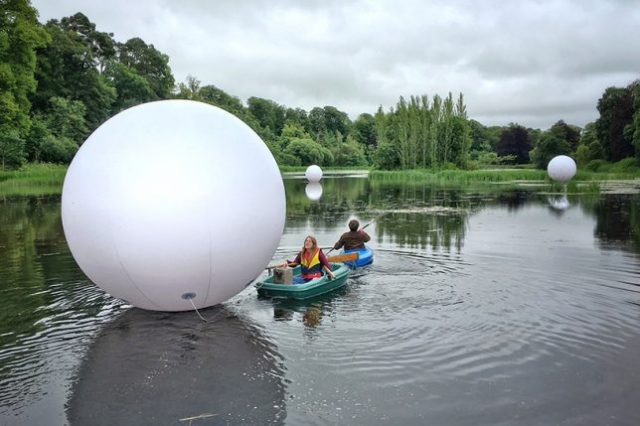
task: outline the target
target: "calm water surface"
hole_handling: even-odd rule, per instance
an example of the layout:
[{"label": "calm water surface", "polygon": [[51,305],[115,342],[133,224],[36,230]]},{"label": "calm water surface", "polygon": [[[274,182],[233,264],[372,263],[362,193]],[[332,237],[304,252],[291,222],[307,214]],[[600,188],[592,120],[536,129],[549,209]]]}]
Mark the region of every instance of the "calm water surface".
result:
[{"label": "calm water surface", "polygon": [[570,195],[566,202],[557,194],[496,188],[494,192],[447,190],[409,184],[384,184],[363,178],[324,179],[322,199],[309,201],[303,180],[287,179],[287,226],[274,260],[293,256],[307,234],[316,234],[321,245],[330,246],[345,229],[348,218],[357,217],[364,223],[377,218],[369,228],[376,257],[374,264],[352,274],[345,289],[307,302],[261,299],[251,286],[223,305],[200,311],[209,322],[202,322],[194,312],[171,314],[141,311],[112,298],[88,281],[72,259],[60,227],[60,197],[0,199],[0,425],[111,424],[284,424],[585,425],[640,425],[640,195],[632,194]]}]

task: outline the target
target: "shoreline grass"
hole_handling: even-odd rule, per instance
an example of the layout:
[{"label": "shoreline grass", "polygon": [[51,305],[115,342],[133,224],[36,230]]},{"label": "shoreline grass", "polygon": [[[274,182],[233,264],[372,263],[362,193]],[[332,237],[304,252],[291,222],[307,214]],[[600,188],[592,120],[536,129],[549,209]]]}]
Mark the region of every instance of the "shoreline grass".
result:
[{"label": "shoreline grass", "polygon": [[[371,171],[369,175],[372,180],[390,182],[411,182],[427,184],[432,183],[450,183],[454,184],[485,183],[537,182],[548,184],[554,184],[545,170],[517,168],[519,169],[501,169],[461,170],[423,170],[383,171],[377,170]],[[640,179],[640,173],[620,172],[613,172],[605,173],[580,170],[572,180],[572,182],[589,182],[615,180],[629,180]]]},{"label": "shoreline grass", "polygon": [[[474,170],[430,170],[426,169],[386,171],[352,167],[326,167],[324,172],[367,172],[372,183],[377,184],[388,184],[431,185],[452,187],[457,186],[491,186],[495,185],[516,186],[538,186],[561,187],[561,185],[551,181],[545,170],[526,168],[498,168]],[[62,191],[62,186],[68,165],[41,164],[28,164],[17,170],[0,170],[0,196],[18,196],[59,195]],[[570,188],[580,186],[595,189],[599,182],[622,181],[640,182],[640,172],[595,172],[581,169],[568,185]],[[281,173],[304,173],[306,167],[291,167],[285,166],[280,168]]]},{"label": "shoreline grass", "polygon": [[41,163],[39,164],[28,164],[17,170],[0,170],[0,196],[14,196],[25,195],[29,196],[48,195],[56,195],[60,194],[62,190],[62,186],[68,165],[60,165]]}]

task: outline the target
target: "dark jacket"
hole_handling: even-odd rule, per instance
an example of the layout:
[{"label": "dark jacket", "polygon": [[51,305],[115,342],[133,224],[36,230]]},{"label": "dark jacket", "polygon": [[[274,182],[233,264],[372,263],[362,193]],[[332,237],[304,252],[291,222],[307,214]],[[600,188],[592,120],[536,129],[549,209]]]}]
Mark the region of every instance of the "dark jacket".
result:
[{"label": "dark jacket", "polygon": [[339,240],[334,246],[334,249],[339,249],[344,246],[344,249],[347,250],[366,247],[364,243],[370,241],[370,237],[363,229],[358,231],[350,231],[343,234],[342,235]]}]

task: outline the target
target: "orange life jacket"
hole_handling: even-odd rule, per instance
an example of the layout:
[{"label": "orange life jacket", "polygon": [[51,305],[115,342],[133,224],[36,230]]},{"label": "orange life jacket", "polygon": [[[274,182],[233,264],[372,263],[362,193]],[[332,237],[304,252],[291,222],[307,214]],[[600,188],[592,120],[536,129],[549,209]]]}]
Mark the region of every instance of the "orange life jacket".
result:
[{"label": "orange life jacket", "polygon": [[322,265],[319,258],[320,250],[318,247],[312,255],[308,256],[306,251],[301,253],[300,255],[301,275],[303,279],[310,279],[317,278],[322,276]]}]

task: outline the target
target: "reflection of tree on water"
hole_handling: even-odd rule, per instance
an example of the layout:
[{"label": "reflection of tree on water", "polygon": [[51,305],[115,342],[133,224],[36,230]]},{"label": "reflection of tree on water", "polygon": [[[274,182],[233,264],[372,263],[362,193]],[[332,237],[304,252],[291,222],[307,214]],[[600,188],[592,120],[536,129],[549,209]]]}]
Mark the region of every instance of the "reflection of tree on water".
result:
[{"label": "reflection of tree on water", "polygon": [[67,409],[68,418],[71,424],[177,424],[179,420],[208,413],[216,415],[199,420],[200,424],[282,424],[286,416],[284,400],[285,391],[281,360],[273,345],[265,339],[257,329],[224,308],[217,307],[202,311],[203,315],[214,320],[206,323],[200,321],[193,312],[183,313],[161,313],[130,309],[102,330],[86,355],[78,374]]},{"label": "reflection of tree on water", "polygon": [[499,204],[507,207],[508,211],[516,211],[525,206],[531,199],[531,193],[526,191],[514,190],[513,191],[505,192],[498,194],[496,200]]},{"label": "reflection of tree on water", "polygon": [[606,194],[592,199],[590,203],[583,203],[582,205],[585,211],[595,216],[596,222],[595,235],[606,249],[607,246],[613,246],[628,247],[630,243],[636,251],[640,251],[640,195],[636,194],[630,195],[614,195]]},{"label": "reflection of tree on water", "polygon": [[464,211],[436,213],[396,213],[387,215],[376,224],[377,238],[380,243],[387,242],[400,246],[405,246],[425,248],[429,246],[435,250],[442,248],[449,250],[453,247],[459,251],[462,247],[467,225],[469,213]]},{"label": "reflection of tree on water", "polygon": [[[52,370],[60,368],[61,356],[83,332],[83,327],[90,327],[87,320],[96,316],[107,303],[100,292],[88,290],[88,281],[75,264],[68,250],[61,228],[59,197],[13,197],[0,200],[0,292],[2,296],[0,316],[0,406],[19,412],[40,399],[50,384]],[[69,329],[70,317],[77,327]]]},{"label": "reflection of tree on water", "polygon": [[[330,228],[338,225],[342,227],[349,217],[355,215],[366,221],[382,213],[389,213],[375,223],[378,242],[388,241],[403,246],[442,248],[450,249],[454,247],[459,250],[463,244],[470,215],[487,205],[495,205],[515,211],[532,204],[548,206],[553,214],[562,215],[568,199],[551,200],[545,195],[537,193],[533,188],[529,190],[497,187],[495,192],[477,193],[460,188],[446,188],[406,182],[390,182],[356,178],[352,179],[323,179],[324,194],[319,202],[310,202],[304,192],[305,180],[284,180],[287,191],[288,213],[287,226],[305,226],[312,222],[313,227]],[[596,234],[601,241],[627,243],[631,237],[636,247],[640,247],[640,241],[638,195],[620,197],[596,194],[581,194],[570,202],[598,218]],[[577,189],[570,184],[567,191],[574,193]]]},{"label": "reflection of tree on water", "polygon": [[322,179],[323,195],[318,201],[311,201],[305,193],[306,181],[298,179],[284,179],[286,193],[288,221],[311,217],[320,226],[332,223],[336,216],[348,216],[349,212],[366,208],[368,202],[367,189],[368,183],[367,179],[359,178],[343,178],[339,179]]}]

